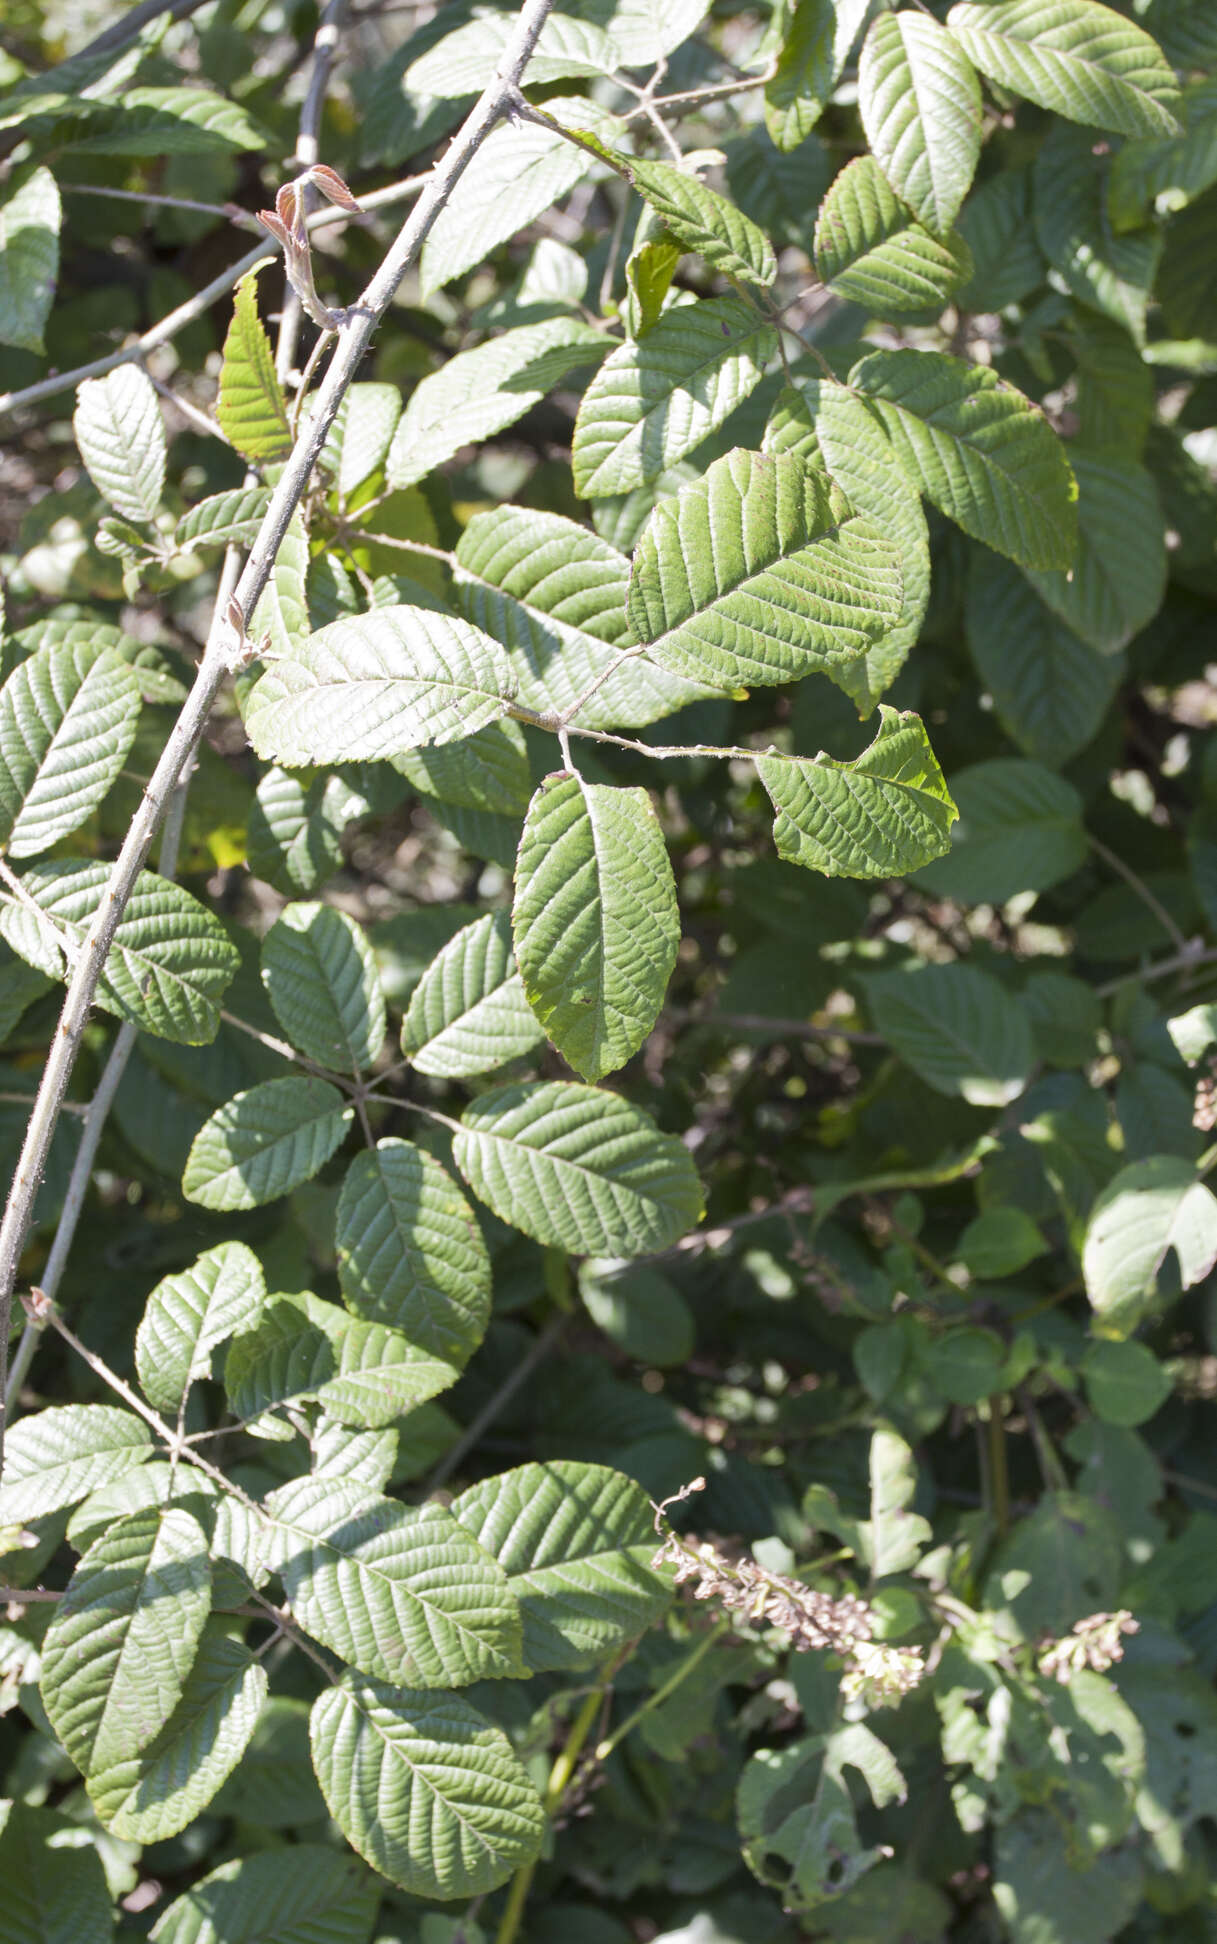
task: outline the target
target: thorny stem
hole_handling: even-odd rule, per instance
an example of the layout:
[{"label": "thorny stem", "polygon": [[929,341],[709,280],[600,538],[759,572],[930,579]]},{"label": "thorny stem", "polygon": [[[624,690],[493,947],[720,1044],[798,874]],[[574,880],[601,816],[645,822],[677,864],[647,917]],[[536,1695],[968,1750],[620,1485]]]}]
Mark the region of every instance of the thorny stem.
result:
[{"label": "thorny stem", "polygon": [[[25,1241],[61,1107],[110,946],[171,795],[194,751],[231,664],[230,630],[213,628],[197,676],[134,816],[72,974],[0,1229],[0,1378],[6,1367],[11,1298]],[[464,169],[511,104],[554,0],[526,0],[510,45],[495,76],[472,111],[360,299],[348,313],[338,333],[336,350],[316,398],[316,407],[285,464],[233,597],[240,614],[250,616],[270,577],[280,545],[347,390],[365,354],[375,330]]]}]

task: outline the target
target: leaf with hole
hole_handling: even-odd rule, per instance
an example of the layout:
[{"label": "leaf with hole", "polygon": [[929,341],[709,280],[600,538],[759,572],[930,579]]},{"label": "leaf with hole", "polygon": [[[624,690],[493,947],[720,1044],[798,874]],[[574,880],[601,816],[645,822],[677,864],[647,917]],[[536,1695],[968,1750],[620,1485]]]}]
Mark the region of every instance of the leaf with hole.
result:
[{"label": "leaf with hole", "polygon": [[386,1138],[356,1157],[347,1173],[338,1202],[335,1231],[339,1278],[346,1307],[356,1316],[394,1328],[420,1348],[455,1365],[464,1365],[482,1340],[490,1315],[492,1270],[475,1214],[447,1171],[429,1154],[405,1140]]},{"label": "leaf with hole", "polygon": [[655,1024],[675,962],[681,934],[675,884],[661,828],[646,790],[591,784],[576,774],[561,772],[544,779],[529,808],[517,858],[512,927],[526,998],[553,1043],[580,1076],[593,1082],[626,1063],[639,1049]]},{"label": "leaf with hole", "polygon": [[661,1133],[647,1114],[615,1094],[572,1083],[552,1082],[499,1087],[483,1094],[466,1109],[453,1148],[455,1162],[474,1192],[502,1219],[541,1242],[575,1253],[631,1256],[663,1250],[698,1221],[702,1212],[701,1187],[688,1152],[678,1140]]},{"label": "leaf with hole", "polygon": [[294,1077],[266,1082],[236,1095],[210,1116],[194,1139],[181,1184],[186,1198],[205,1207],[222,1212],[255,1207],[284,1195],[316,1174],[341,1144],[354,1117],[354,1109],[332,1084],[317,1077]]},{"label": "leaf with hole", "polygon": [[1209,1274],[1217,1259],[1217,1201],[1187,1159],[1159,1154],[1121,1169],[1095,1200],[1086,1231],[1082,1262],[1087,1294],[1103,1335],[1124,1338],[1164,1305],[1158,1294],[1158,1277],[1169,1252],[1176,1253],[1181,1288],[1189,1289]]}]

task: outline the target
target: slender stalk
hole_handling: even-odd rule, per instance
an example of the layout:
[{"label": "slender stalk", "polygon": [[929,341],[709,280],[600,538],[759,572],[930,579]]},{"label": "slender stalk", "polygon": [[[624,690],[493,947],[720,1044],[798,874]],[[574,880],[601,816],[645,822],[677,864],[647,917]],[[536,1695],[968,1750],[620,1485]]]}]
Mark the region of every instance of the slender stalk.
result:
[{"label": "slender stalk", "polygon": [[1186,942],[1180,950],[1167,958],[1146,967],[1125,972],[1097,987],[1098,997],[1111,997],[1129,982],[1151,983],[1179,972],[1191,971],[1217,962],[1217,949],[1205,948],[1200,937]]},{"label": "slender stalk", "polygon": [[1092,834],[1087,833],[1087,841],[1091,849],[1122,878],[1164,929],[1178,953],[1186,952],[1188,944],[1186,937],[1174,919],[1144,880],[1121,858]]},{"label": "slender stalk", "polygon": [[594,1751],[597,1764],[606,1761],[620,1743],[626,1739],[645,1716],[665,1701],[684,1681],[710,1650],[730,1630],[731,1620],[724,1615],[712,1628],[700,1636],[669,1677],[606,1738],[599,1743]]},{"label": "slender stalk", "polygon": [[[191,690],[133,818],[101,902],[77,958],[0,1228],[0,1379],[5,1375],[12,1290],[59,1114],[110,946],[171,796],[203,733],[210,711],[232,664],[225,629],[213,631]],[[526,0],[513,38],[495,76],[466,121],[366,289],[338,331],[336,349],[317,395],[316,407],[283,468],[255,542],[238,580],[234,598],[243,616],[251,615],[272,571],[277,552],[347,390],[398,287],[469,162],[510,105],[554,0]]]},{"label": "slender stalk", "polygon": [[[602,1705],[604,1686],[602,1682],[587,1695],[569,1730],[563,1747],[552,1767],[543,1802],[546,1815],[551,1819],[559,1810],[583,1747]],[[536,1867],[535,1859],[519,1869],[512,1880],[506,1906],[496,1936],[496,1944],[515,1944]]]}]

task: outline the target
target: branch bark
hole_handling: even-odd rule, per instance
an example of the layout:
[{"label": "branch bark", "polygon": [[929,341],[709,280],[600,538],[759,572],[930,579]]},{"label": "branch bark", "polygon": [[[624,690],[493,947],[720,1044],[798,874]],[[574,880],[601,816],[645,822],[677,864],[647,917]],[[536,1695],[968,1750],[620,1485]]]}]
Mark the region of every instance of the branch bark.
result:
[{"label": "branch bark", "polygon": [[[193,685],[135,815],[110,876],[108,888],[78,956],[30,1121],[0,1231],[0,1389],[5,1375],[12,1295],[35,1199],[94,996],[115,933],[176,784],[195,749],[228,670],[222,631],[216,628],[206,648]],[[243,614],[250,617],[270,575],[280,545],[349,385],[394,294],[465,168],[510,105],[554,0],[526,0],[513,38],[494,77],[453,142],[379,268],[338,332],[335,352],[317,395],[317,405],[286,463],[234,593]]]}]

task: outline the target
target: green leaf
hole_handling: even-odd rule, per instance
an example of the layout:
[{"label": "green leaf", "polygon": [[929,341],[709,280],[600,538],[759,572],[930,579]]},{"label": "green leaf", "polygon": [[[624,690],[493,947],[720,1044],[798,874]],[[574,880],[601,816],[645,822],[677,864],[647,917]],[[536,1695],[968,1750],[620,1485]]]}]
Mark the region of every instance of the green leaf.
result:
[{"label": "green leaf", "polygon": [[605,24],[618,52],[618,64],[629,69],[649,66],[675,51],[693,33],[709,10],[708,0],[615,0]]},{"label": "green leaf", "polygon": [[1076,1868],[1062,1839],[1061,1822],[1050,1810],[1030,1808],[1017,1815],[995,1832],[993,1898],[1008,1934],[1020,1944],[1106,1944],[1132,1921],[1142,1900],[1143,1872],[1140,1859],[1132,1845],[1104,1853],[1098,1867]]},{"label": "green leaf", "polygon": [[283,393],[275,372],[273,353],[258,313],[256,271],[237,282],[233,316],[224,342],[216,416],[224,436],[246,458],[256,463],[279,461],[289,454],[292,443]]},{"label": "green leaf", "polygon": [[1182,69],[1202,69],[1211,67],[1217,60],[1217,25],[1207,0],[1151,0],[1145,15],[1150,30],[1173,66]]},{"label": "green leaf", "polygon": [[213,495],[199,502],[179,519],[173,538],[174,548],[181,553],[205,548],[251,543],[257,534],[270,499],[269,489],[261,487],[242,487]]},{"label": "green leaf", "polygon": [[115,1836],[139,1843],[161,1842],[185,1829],[204,1810],[241,1759],[251,1737],[268,1690],[267,1673],[242,1642],[228,1636],[219,1625],[209,1626],[203,1633],[196,1658],[184,1682],[179,1701],[158,1735],[137,1755],[91,1772],[87,1791],[101,1821]]},{"label": "green leaf", "polygon": [[1165,1402],[1172,1392],[1171,1378],[1160,1362],[1143,1343],[1128,1341],[1099,1341],[1088,1348],[1081,1367],[1089,1401],[1097,1416],[1106,1423],[1133,1428],[1149,1420]]},{"label": "green leaf", "polygon": [[950,855],[925,868],[920,880],[935,893],[969,903],[1002,904],[1023,891],[1043,891],[1079,870],[1088,853],[1082,822],[1083,801],[1072,784],[1036,762],[1014,758],[997,758],[971,766],[950,779],[959,813],[959,823]]},{"label": "green leaf", "polygon": [[1140,457],[1155,411],[1155,390],[1153,374],[1127,330],[1102,315],[1080,311],[1074,320],[1074,341],[1077,360],[1077,402],[1080,421],[1078,437],[1080,446],[1123,448],[1129,457]]},{"label": "green leaf", "polygon": [[1057,286],[1067,288],[1080,303],[1103,314],[1128,331],[1138,345],[1144,345],[1147,308],[1164,242],[1160,230],[1147,227],[1114,234],[1107,212],[1107,162],[1093,153],[1093,131],[1057,126],[1043,144],[1034,167],[1034,211],[1037,238]]},{"label": "green leaf", "polygon": [[1179,130],[1174,111],[1179,99],[1179,86],[1158,45],[1143,29],[1093,0],[963,0],[949,13],[947,25],[980,72],[1000,86],[1074,122],[1113,130],[1131,136],[1174,134]]},{"label": "green leaf", "polygon": [[82,1557],[56,1610],[42,1646],[40,1690],[52,1726],[74,1763],[87,1777],[131,1759],[155,1739],[179,1702],[210,1607],[211,1576],[206,1535],[197,1521],[181,1508],[156,1507],[120,1518]]},{"label": "green leaf", "polygon": [[661,1134],[648,1115],[615,1094],[572,1083],[503,1086],[481,1095],[465,1111],[453,1149],[455,1162],[473,1190],[499,1217],[539,1241],[575,1253],[633,1256],[666,1248],[701,1218],[701,1187],[686,1148],[671,1136]]},{"label": "green leaf", "polygon": [[636,244],[624,267],[629,296],[623,315],[627,337],[639,339],[653,327],[663,313],[674,274],[684,252],[681,245],[663,230],[657,235]]},{"label": "green leaf", "polygon": [[[596,164],[591,155],[551,129],[531,123],[514,126],[504,124],[492,130],[458,180],[423,245],[420,269],[424,300],[447,283],[483,262],[506,240],[528,226],[569,193]],[[608,147],[619,147],[625,131],[619,119],[585,98],[572,96],[548,98],[544,111],[564,126],[592,134]]]},{"label": "green leaf", "polygon": [[957,305],[970,311],[982,309],[1001,311],[1026,297],[1045,280],[1046,269],[1037,244],[1032,220],[1031,169],[1005,169],[990,177],[971,194],[959,216],[958,229],[972,256],[973,274],[956,294]]},{"label": "green leaf", "polygon": [[455,357],[421,380],[411,395],[395,431],[386,462],[387,485],[397,490],[422,479],[468,445],[481,443],[517,421],[573,369],[602,360],[608,344],[603,334],[576,318],[562,316],[513,329]]},{"label": "green leaf", "polygon": [[443,1078],[458,1078],[491,1070],[527,1052],[544,1038],[544,1030],[529,1007],[513,953],[509,912],[491,912],[460,930],[429,966],[416,987],[402,1025],[401,1049],[419,1071]]},{"label": "green leaf", "polygon": [[19,1419],[5,1433],[4,1474],[0,1489],[0,1527],[19,1524],[71,1506],[151,1456],[151,1439],[147,1427],[129,1411],[105,1405],[68,1405],[50,1408]]},{"label": "green leaf", "polygon": [[114,1936],[113,1907],[98,1847],[79,1843],[79,1824],[70,1816],[22,1801],[0,1802],[0,1877],[4,1885],[4,1907],[0,1914],[0,1939],[5,1944],[110,1944]]},{"label": "green leaf", "polygon": [[904,1800],[907,1792],[901,1772],[888,1748],[861,1721],[785,1744],[781,1749],[760,1749],[750,1758],[741,1775],[737,1796],[737,1811],[745,1861],[760,1880],[781,1892],[784,1905],[819,1911],[852,1892],[860,1879],[889,1853],[882,1847],[864,1848],[859,1837],[853,1793],[843,1774],[847,1766],[861,1774],[876,1808]]},{"label": "green leaf", "polygon": [[376,1430],[447,1389],[459,1374],[455,1366],[410,1343],[400,1332],[378,1323],[364,1322],[306,1292],[270,1298],[254,1328],[233,1341],[225,1363],[225,1384],[233,1414],[243,1420],[256,1418],[258,1435],[281,1441],[294,1435],[289,1422],[269,1415],[281,1407],[316,1402],[339,1423]]},{"label": "green leaf", "polygon": [[1019,1523],[997,1553],[984,1586],[984,1605],[995,1612],[1002,1637],[1029,1644],[1047,1636],[1061,1638],[1081,1617],[1112,1608],[1125,1571],[1118,1531],[1111,1513],[1079,1493],[1058,1491],[1045,1493],[1034,1511]]},{"label": "green leaf", "polygon": [[144,1394],[155,1409],[171,1415],[182,1410],[191,1382],[209,1374],[214,1347],[254,1323],[265,1299],[265,1285],[259,1259],[242,1242],[221,1243],[201,1254],[190,1268],[162,1279],[150,1295],[135,1340],[136,1364]]},{"label": "green leaf", "polygon": [[28,173],[18,171],[10,179],[0,205],[0,342],[40,355],[44,348],[43,330],[54,298],[59,266],[60,199],[54,177],[48,169],[39,166]]},{"label": "green leaf", "polygon": [[[116,933],[96,995],[96,1003],[156,1036],[188,1045],[208,1044],[215,1038],[220,1022],[219,1002],[236,972],[240,958],[219,920],[178,884],[147,870],[140,873]],[[110,865],[64,858],[31,865],[22,878],[23,886],[47,917],[43,923],[26,907],[0,906],[0,926],[12,948],[25,958],[56,977],[63,944],[79,949],[109,884]]]},{"label": "green leaf", "polygon": [[[332,1847],[292,1842],[286,1846],[234,1858],[191,1885],[162,1915],[151,1933],[156,1944],[368,1944],[380,1901],[380,1887],[353,1857]],[[321,1806],[310,1789],[310,1806]]]},{"label": "green leaf", "polygon": [[757,772],[775,807],[774,840],[780,857],[826,874],[866,878],[899,876],[947,852],[956,809],[919,717],[881,705],[879,730],[869,748],[853,761],[837,761],[823,752],[814,759],[772,756],[757,759]]},{"label": "green leaf", "polygon": [[1030,1024],[1024,1006],[990,975],[966,964],[923,964],[910,971],[895,971],[867,976],[864,986],[876,1025],[898,1056],[935,1092],[961,1097],[976,1107],[1002,1107],[1019,1096],[1028,1081],[1035,1059]]},{"label": "green leaf", "polygon": [[127,362],[100,378],[86,380],[78,389],[73,431],[84,464],[99,494],[124,518],[141,524],[153,522],[159,509],[164,488],[167,447],[159,401],[153,384],[141,367]]},{"label": "green leaf", "polygon": [[292,515],[276,554],[270,576],[247,624],[248,639],[259,644],[264,636],[269,637],[266,653],[276,658],[298,654],[306,643],[310,627],[306,586],[309,561],[309,540],[302,513],[297,509]]},{"label": "green leaf", "polygon": [[597,535],[556,513],[507,505],[473,515],[457,542],[455,588],[464,614],[506,648],[520,703],[539,712],[564,711],[586,696],[577,718],[588,728],[644,726],[708,692],[696,685],[676,681],[641,655],[604,677],[630,639],[626,608],[630,566],[626,556]]},{"label": "green leaf", "polygon": [[314,1077],[294,1077],[266,1082],[237,1094],[209,1117],[193,1140],[181,1187],[188,1199],[210,1209],[224,1212],[257,1206],[280,1197],[314,1176],[341,1144],[354,1117],[354,1109],[331,1083]]},{"label": "green leaf", "polygon": [[1033,403],[993,371],[942,354],[901,349],[877,351],[863,358],[850,374],[850,383],[871,399],[904,469],[931,501],[975,538],[1029,567],[1067,568],[1072,560],[1076,531],[1076,484],[1063,446]]},{"label": "green leaf", "polygon": [[502,715],[515,687],[502,649],[476,627],[422,608],[401,605],[375,609],[356,618],[339,620],[311,635],[296,656],[278,661],[255,685],[246,704],[247,730],[258,754],[291,766],[380,760],[405,749],[464,738]]},{"label": "green leaf", "polygon": [[1179,338],[1206,337],[1211,334],[1214,303],[1217,299],[1217,188],[1209,190],[1170,223],[1156,293],[1168,328]]},{"label": "green leaf", "polygon": [[360,1671],[399,1687],[455,1687],[481,1679],[511,1678],[524,1674],[520,1611],[503,1568],[437,1503],[414,1508],[370,1493],[359,1484],[310,1477],[297,1479],[273,1492],[265,1504],[274,1525],[279,1569],[298,1625]]},{"label": "green leaf", "polygon": [[701,443],[754,390],[777,348],[777,333],[749,299],[732,295],[679,306],[665,314],[641,340],[625,342],[609,355],[586,389],[576,421],[572,449],[575,491],[592,498],[623,493],[654,478]]},{"label": "green leaf", "polygon": [[402,397],[397,385],[378,382],[352,384],[345,396],[337,419],[328,436],[322,457],[337,465],[337,486],[340,501],[347,501],[384,463],[402,412]]},{"label": "green leaf", "polygon": [[[445,99],[478,94],[489,84],[512,41],[515,22],[509,13],[497,14],[486,10],[453,31],[411,65],[409,72],[410,89]],[[600,26],[559,11],[550,14],[542,28],[527,70],[529,85],[547,83],[570,76],[610,75],[619,62],[618,51],[610,35]]]},{"label": "green leaf", "polygon": [[352,818],[364,814],[365,801],[340,775],[323,774],[308,781],[272,765],[260,777],[249,813],[247,833],[249,870],[290,894],[313,892],[339,869],[342,861],[341,832]]},{"label": "green leaf", "polygon": [[998,1205],[984,1210],[965,1228],[959,1242],[959,1254],[972,1276],[980,1281],[997,1280],[1016,1274],[1031,1262],[1047,1252],[1047,1245],[1038,1226],[1024,1210],[1012,1205]]},{"label": "green leaf", "polygon": [[648,1266],[624,1264],[608,1259],[592,1259],[580,1266],[579,1292],[585,1308],[596,1325],[626,1356],[644,1365],[671,1368],[685,1365],[693,1353],[697,1334],[693,1313],[684,1297],[662,1272]]},{"label": "green leaf", "polygon": [[870,521],[899,552],[903,589],[902,618],[861,659],[826,671],[864,716],[872,713],[879,696],[891,685],[920,633],[930,594],[930,557],[927,525],[918,492],[899,465],[889,439],[872,407],[845,387],[827,379],[816,379],[782,390],[764,434],[766,450],[793,452],[814,467],[820,459],[855,511]]},{"label": "green leaf", "polygon": [[1185,132],[1173,138],[1140,140],[1125,144],[1112,161],[1108,187],[1108,210],[1115,230],[1136,229],[1153,215],[1166,216],[1179,211],[1217,181],[1217,80],[1209,79],[1185,88],[1181,102]]},{"label": "green leaf", "polygon": [[765,123],[777,149],[790,152],[805,142],[830,99],[868,9],[866,0],[797,0],[772,77],[765,87]]},{"label": "green leaf", "polygon": [[834,181],[821,204],[815,231],[814,252],[817,275],[836,295],[882,317],[941,309],[957,286],[972,274],[972,264],[965,245],[953,238],[944,242],[910,217],[872,156],[862,155],[850,162]]},{"label": "green leaf", "polygon": [[338,1202],[335,1231],[339,1278],[345,1304],[355,1315],[399,1330],[415,1345],[454,1365],[463,1366],[484,1337],[491,1306],[491,1270],[485,1244],[472,1210],[446,1170],[430,1155],[405,1140],[383,1139],[356,1157],[347,1173]]},{"label": "green leaf", "polygon": [[593,1082],[626,1063],[648,1036],[659,1013],[681,939],[675,884],[663,834],[646,789],[587,784],[577,773],[561,772],[544,779],[529,808],[518,855],[512,921],[516,953],[528,1002],[562,1056],[584,1078]]},{"label": "green leaf", "polygon": [[666,162],[628,159],[626,165],[634,187],[659,216],[669,234],[686,249],[699,253],[708,264],[726,277],[764,287],[772,284],[778,274],[772,246],[761,230],[729,200],[706,187],[697,177]]},{"label": "green leaf", "polygon": [[162,157],[173,155],[220,155],[245,150],[265,150],[270,137],[239,105],[218,94],[192,88],[124,88],[120,102],[78,101],[55,128],[56,145],[70,149],[74,155],[90,154]]},{"label": "green leaf", "polygon": [[1078,549],[1071,573],[1024,571],[1041,598],[1083,640],[1100,653],[1110,654],[1125,646],[1158,611],[1166,588],[1167,560],[1162,510],[1153,481],[1146,469],[1119,455],[1078,452],[1073,455],[1078,488]]},{"label": "green leaf", "polygon": [[528,1464],[475,1485],[452,1502],[451,1513],[503,1567],[522,1611],[524,1656],[529,1672],[572,1671],[589,1666],[645,1631],[661,1617],[670,1600],[669,1583],[650,1567],[655,1548],[653,1513],[647,1494],[632,1480],[606,1467],[569,1462]]},{"label": "green leaf", "polygon": [[965,606],[965,632],[977,674],[990,695],[1001,726],[1026,755],[1058,768],[1090,743],[1097,733],[1122,676],[1120,657],[1099,654],[1044,605],[1023,573],[991,552],[977,550],[970,561]]},{"label": "green leaf", "polygon": [[955,39],[927,13],[881,13],[868,30],[859,61],[859,109],[870,149],[891,185],[922,225],[943,239],[948,238],[974,174],[981,144],[982,95],[975,71]]},{"label": "green leaf", "polygon": [[384,1041],[386,1026],[385,1004],[372,951],[361,928],[345,913],[323,904],[288,904],[265,937],[261,954],[261,978],[282,1029],[292,1045],[314,1062],[338,1071],[357,1074],[372,1067]]},{"label": "green leaf", "polygon": [[730,689],[749,683],[772,685],[854,661],[899,618],[902,602],[898,559],[870,524],[855,518],[795,456],[735,451],[712,464],[703,477],[657,505],[635,555],[628,609],[634,640],[646,645],[653,661],[685,677]]},{"label": "green leaf", "polygon": [[347,1675],[315,1701],[311,1719],[312,1761],[331,1813],[350,1843],[380,1874],[414,1895],[452,1899],[484,1895],[538,1855],[547,1824],[537,1792],[504,1735],[458,1696],[403,1690]]},{"label": "green leaf", "polygon": [[1124,1338],[1161,1307],[1157,1295],[1159,1274],[1170,1250],[1176,1252],[1181,1288],[1188,1289],[1208,1275],[1217,1261],[1217,1199],[1197,1176],[1193,1165],[1181,1157],[1158,1155],[1121,1169],[1095,1200],[1086,1233],[1082,1262],[1086,1291],[1103,1335]]},{"label": "green leaf", "polygon": [[123,767],[136,733],[141,703],[139,684],[133,671],[112,647],[84,642],[46,646],[18,665],[0,691],[0,847],[14,859],[38,855],[82,824],[101,803]]}]

